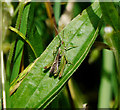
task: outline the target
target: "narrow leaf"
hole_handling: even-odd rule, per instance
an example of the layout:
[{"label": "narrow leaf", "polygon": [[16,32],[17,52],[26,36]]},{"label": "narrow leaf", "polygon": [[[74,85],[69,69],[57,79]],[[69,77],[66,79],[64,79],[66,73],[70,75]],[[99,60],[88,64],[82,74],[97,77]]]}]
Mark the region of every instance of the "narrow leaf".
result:
[{"label": "narrow leaf", "polygon": [[[12,82],[18,75],[19,74],[21,59],[22,59],[23,49],[24,43],[19,37],[16,45],[15,54],[13,61],[13,65],[14,63],[12,73],[10,81]],[[20,26],[20,32],[24,34],[22,35],[26,35],[27,24],[27,20],[29,11],[30,4],[26,6],[23,12],[23,14]],[[17,27],[16,29],[18,29]]]},{"label": "narrow leaf", "polygon": [[37,59],[37,55],[34,49],[29,41],[24,35],[25,34],[23,34],[15,28],[10,26],[9,29],[15,32],[16,33],[22,38],[26,41],[31,48]]}]

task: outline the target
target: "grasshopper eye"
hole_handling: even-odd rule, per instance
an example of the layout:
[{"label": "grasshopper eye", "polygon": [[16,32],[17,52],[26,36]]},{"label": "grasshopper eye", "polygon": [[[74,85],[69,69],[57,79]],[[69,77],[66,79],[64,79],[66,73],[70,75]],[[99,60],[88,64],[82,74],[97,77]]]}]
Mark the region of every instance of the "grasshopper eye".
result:
[{"label": "grasshopper eye", "polygon": [[64,42],[65,41],[60,42],[63,44]]},{"label": "grasshopper eye", "polygon": [[45,66],[44,69],[47,69],[47,66]]}]

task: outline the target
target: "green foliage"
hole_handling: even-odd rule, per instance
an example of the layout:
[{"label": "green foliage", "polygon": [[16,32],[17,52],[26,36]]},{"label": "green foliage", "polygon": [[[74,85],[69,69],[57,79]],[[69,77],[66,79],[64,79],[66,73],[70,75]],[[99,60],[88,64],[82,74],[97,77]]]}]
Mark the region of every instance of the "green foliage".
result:
[{"label": "green foliage", "polygon": [[[65,68],[63,77],[61,79],[52,77],[49,76],[49,71],[45,72],[44,69],[45,66],[53,60],[53,53],[56,49],[58,46],[60,42],[58,37],[57,35],[47,48],[38,59],[34,64],[34,65],[28,72],[28,74],[23,81],[18,89],[16,93],[11,96],[12,100],[12,107],[17,107],[21,108],[25,107],[30,108],[39,108],[37,107],[43,108],[50,103],[65,83],[70,77],[73,73],[78,67],[84,59],[89,51],[98,34],[100,26],[100,22],[101,12],[99,7],[99,3],[96,3],[91,6],[91,7],[86,10],[88,11],[83,11],[82,15],[79,15],[68,25],[59,33],[63,38],[64,43],[65,41],[66,48],[69,48],[71,42],[73,45],[77,45],[77,47],[68,51],[66,51],[66,56],[71,63],[72,61],[72,64],[67,64]],[[95,24],[91,24],[92,20],[93,21],[96,20],[96,22]],[[84,29],[85,29],[87,28],[86,32],[84,34]],[[92,17],[88,15],[92,13]],[[15,104],[13,100],[17,100]],[[21,103],[21,100],[25,100],[23,101]],[[18,97],[19,95],[19,99]]]},{"label": "green foliage", "polygon": [[[22,57],[23,52],[24,40],[23,42],[20,38],[16,39],[18,40],[16,45],[15,54],[13,61],[14,65],[13,66],[11,80],[11,82],[17,77],[20,70],[18,69],[20,69],[20,65]],[[22,33],[25,35],[26,35],[27,23],[27,19],[30,5],[27,5],[24,10],[22,16],[21,25],[20,23],[19,25],[17,24],[16,23],[16,27],[17,29],[17,25],[19,26],[20,24],[20,31]],[[17,18],[21,19],[19,18],[21,18],[21,16]]]},{"label": "green foliage", "polygon": [[[116,8],[115,7],[114,3],[111,2],[107,3],[100,3],[101,8],[103,16],[105,23],[106,24],[107,24],[109,29],[111,29],[111,30],[105,33],[104,39],[113,50],[115,56],[117,68],[119,73],[116,75],[114,64],[114,60],[111,52],[104,51],[103,62],[103,68],[101,80],[100,90],[99,103],[98,105],[101,109],[101,107],[105,108],[107,107],[108,109],[112,96],[112,91],[113,93],[115,98],[115,102],[114,107],[116,108],[119,104],[120,102],[118,98],[119,96],[118,97],[119,85],[118,87],[117,83],[120,82],[120,31],[120,17]],[[106,97],[105,99],[103,99],[104,97],[104,95],[101,95],[104,93]],[[105,77],[105,75],[109,75],[109,77]],[[118,79],[117,80],[117,75],[118,75]],[[107,91],[108,89],[108,92],[104,92]],[[107,79],[110,78],[109,80]],[[112,90],[113,88],[113,92]]]},{"label": "green foliage", "polygon": [[[41,24],[42,24],[41,18],[38,22],[38,20],[35,16],[34,18],[35,14],[35,3],[32,3],[30,9],[28,18],[27,33],[27,37],[29,41],[30,41],[32,46],[35,50],[36,55],[32,52],[35,52],[33,51],[32,51],[30,46],[26,45],[26,50],[28,51],[28,55],[25,56],[26,57],[28,56],[28,63],[29,63],[33,62],[36,58],[37,55],[37,57],[41,55],[40,54],[43,52],[44,48],[43,45],[43,41],[42,37],[43,33],[39,32],[42,31],[41,26],[42,28]],[[27,63],[27,60],[26,61]]]},{"label": "green foliage", "polygon": [[[120,65],[120,50],[119,43],[120,39],[119,35],[120,25],[118,12],[115,7],[114,3],[108,3],[110,4],[104,3],[95,2],[92,4],[88,3],[79,5],[75,4],[71,15],[76,16],[65,28],[61,30],[57,36],[51,41],[54,35],[52,27],[50,27],[50,21],[47,16],[46,9],[44,3],[27,3],[21,2],[16,9],[15,16],[18,10],[17,22],[8,28],[14,32],[9,33],[11,37],[17,38],[12,42],[9,54],[5,55],[9,58],[5,64],[7,73],[9,76],[7,80],[7,108],[38,108],[43,109],[66,108],[70,108],[83,107],[83,104],[88,103],[88,107],[91,107],[93,100],[98,103],[98,108],[107,107],[118,107],[118,85],[120,82],[119,74],[116,72],[120,73],[119,69]],[[48,65],[55,60],[55,53],[57,56],[59,52],[57,48],[61,49],[62,53],[60,53],[61,58],[62,59],[58,58],[59,63],[58,64],[59,70],[64,70],[61,78],[50,74],[50,68],[43,69]],[[113,53],[104,53],[102,61],[101,54],[101,49],[105,48],[106,44],[100,43],[98,44],[99,48],[92,47],[96,39],[96,37],[99,42],[101,36],[107,42],[107,46],[112,50],[115,56],[118,71],[115,71],[114,57],[110,55]],[[59,3],[55,3],[53,7],[54,7],[54,13],[57,25],[58,24],[60,17],[64,11],[62,7],[66,6],[67,4],[63,6]],[[106,24],[113,28],[113,31],[110,33],[105,33],[99,34],[101,27],[105,27]],[[96,62],[100,63],[92,69],[90,65],[87,64],[86,67],[81,67],[82,63],[89,61],[92,64],[96,65],[95,61]],[[97,73],[95,67],[97,66],[102,67],[101,72]],[[90,94],[92,89],[96,90],[94,96],[92,92],[92,100]],[[91,49],[91,53],[90,60],[86,61]],[[100,76],[100,83],[97,84],[98,80],[96,76]],[[86,69],[89,65],[92,72]],[[9,98],[8,88],[9,88],[11,96]],[[61,43],[59,36],[63,37]],[[71,77],[72,80],[70,84],[68,82]],[[87,90],[84,85],[88,83]],[[95,88],[92,88],[92,85],[97,87],[97,91]],[[83,79],[84,84],[82,86],[81,81]],[[97,103],[94,103],[94,106],[97,107]],[[79,76],[83,73],[84,77]],[[93,83],[90,82],[94,78]],[[63,47],[63,43],[66,45]],[[111,102],[114,102],[111,106]],[[99,62],[100,60],[103,65]],[[83,72],[87,71],[85,74]],[[10,89],[9,86],[9,82],[10,84]],[[14,29],[14,25],[16,25]],[[100,89],[98,88],[100,85]],[[77,99],[80,98],[81,100]],[[78,69],[81,68],[81,70]]]}]

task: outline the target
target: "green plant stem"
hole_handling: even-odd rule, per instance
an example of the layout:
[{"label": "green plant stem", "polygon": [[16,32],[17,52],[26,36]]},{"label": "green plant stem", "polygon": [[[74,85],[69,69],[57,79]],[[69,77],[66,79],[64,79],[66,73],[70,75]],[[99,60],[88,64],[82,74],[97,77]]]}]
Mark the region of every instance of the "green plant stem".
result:
[{"label": "green plant stem", "polygon": [[6,108],[6,97],[5,84],[5,80],[4,67],[3,55],[3,51],[1,49],[1,70],[2,84],[2,94],[3,100],[2,98],[3,102],[3,108]]},{"label": "green plant stem", "polygon": [[75,107],[74,102],[72,98],[71,94],[68,83],[67,83],[66,87],[68,94],[69,99],[71,106],[72,110],[75,110]]},{"label": "green plant stem", "polygon": [[112,96],[112,88],[111,84],[112,86],[111,81],[112,81],[111,79],[113,72],[114,74],[113,61],[114,63],[113,55],[112,51],[107,50],[103,50],[103,64],[102,73],[100,85],[99,94],[98,104],[98,108],[110,108],[110,104]]}]

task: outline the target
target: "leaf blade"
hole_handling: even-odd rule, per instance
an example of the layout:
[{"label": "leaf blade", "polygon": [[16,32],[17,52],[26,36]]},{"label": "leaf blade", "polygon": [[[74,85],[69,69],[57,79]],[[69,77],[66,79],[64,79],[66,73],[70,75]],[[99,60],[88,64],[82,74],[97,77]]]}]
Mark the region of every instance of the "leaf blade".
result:
[{"label": "leaf blade", "polygon": [[[12,73],[10,81],[11,82],[16,78],[19,73],[21,60],[22,58],[23,50],[24,42],[20,39],[18,39],[16,46],[15,55],[13,61],[14,65],[13,66]],[[26,34],[27,22],[28,13],[29,13],[30,4],[26,6],[23,12],[23,14],[20,26],[20,32],[23,33],[24,36]]]}]

